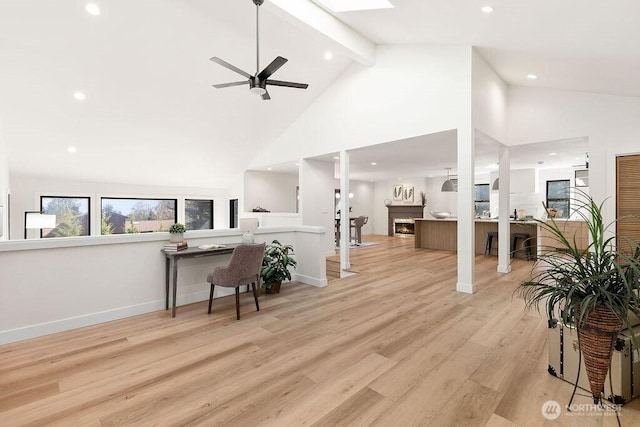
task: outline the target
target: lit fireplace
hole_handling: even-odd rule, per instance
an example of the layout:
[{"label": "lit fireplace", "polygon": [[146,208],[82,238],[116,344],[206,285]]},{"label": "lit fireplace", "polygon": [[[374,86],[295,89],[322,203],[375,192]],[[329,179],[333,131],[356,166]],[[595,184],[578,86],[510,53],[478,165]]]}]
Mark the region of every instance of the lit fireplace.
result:
[{"label": "lit fireplace", "polygon": [[394,236],[403,237],[413,237],[415,233],[414,229],[415,225],[415,222],[413,218],[395,218],[393,221]]}]

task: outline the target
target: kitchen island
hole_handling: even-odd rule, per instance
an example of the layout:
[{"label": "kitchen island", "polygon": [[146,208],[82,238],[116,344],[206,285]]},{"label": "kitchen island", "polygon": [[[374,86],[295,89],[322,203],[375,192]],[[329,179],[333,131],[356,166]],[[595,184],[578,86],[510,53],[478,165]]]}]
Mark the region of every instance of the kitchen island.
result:
[{"label": "kitchen island", "polygon": [[[415,248],[421,248],[434,249],[450,251],[457,251],[457,218],[451,218],[441,219],[415,218]],[[491,231],[498,232],[498,219],[475,219],[475,254],[484,254],[486,245],[487,233]],[[532,247],[532,251],[535,257],[536,252],[538,223],[534,221],[510,220],[510,234],[517,233],[526,233],[530,235],[531,239],[528,243]],[[491,254],[495,256],[497,253],[498,242],[494,237],[493,244],[493,248]],[[520,257],[525,257],[524,252],[520,251],[517,255]],[[522,241],[518,240],[518,248],[522,246]]]}]

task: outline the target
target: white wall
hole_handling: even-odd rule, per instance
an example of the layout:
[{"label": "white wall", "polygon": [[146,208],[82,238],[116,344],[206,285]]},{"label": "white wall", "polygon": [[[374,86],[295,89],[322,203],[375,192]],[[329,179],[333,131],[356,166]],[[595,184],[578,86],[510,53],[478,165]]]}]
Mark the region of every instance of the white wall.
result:
[{"label": "white wall", "polygon": [[244,175],[244,208],[246,213],[259,206],[272,212],[291,213],[296,213],[296,189],[299,184],[298,174],[277,172],[270,172],[247,170]]},{"label": "white wall", "polygon": [[7,196],[9,189],[9,173],[5,142],[4,142],[2,122],[0,119],[0,211],[3,215],[0,215],[0,240],[4,240],[8,239],[8,220],[9,212],[7,204]]},{"label": "white wall", "polygon": [[334,254],[335,250],[334,233],[334,191],[335,187],[334,168],[333,163],[314,160],[303,160],[301,164],[300,174],[301,178],[300,187],[300,203],[303,225],[324,227],[327,231],[321,244],[321,250],[318,254],[328,255]]},{"label": "white wall", "polygon": [[[166,240],[166,236],[146,234],[136,236],[120,235],[67,239],[61,238],[44,241],[26,241],[4,242],[0,247],[0,344],[163,309],[165,305],[165,258],[160,252]],[[269,242],[276,238],[283,243],[293,245],[298,263],[293,279],[317,286],[326,286],[326,272],[314,254],[324,231],[319,228],[299,227],[276,227],[256,231],[256,242]],[[178,281],[178,305],[207,300],[210,292],[205,276],[216,266],[228,263],[230,255],[216,256],[181,260]],[[239,243],[241,238],[239,230],[187,232],[187,238],[191,246],[207,243]],[[216,296],[231,294],[234,290],[216,289]],[[249,297],[243,307],[253,310],[253,302]],[[205,304],[201,315],[206,316]],[[230,318],[236,319],[230,311]],[[60,247],[51,247],[57,243]]]},{"label": "white wall", "polygon": [[506,141],[507,137],[507,96],[508,88],[506,84],[479,54],[474,48],[472,58],[472,91],[473,127],[497,141],[502,142]]},{"label": "white wall", "polygon": [[445,130],[456,129],[467,122],[471,92],[471,47],[455,47],[404,45],[383,45],[377,47],[377,62],[373,67],[365,68],[356,64],[351,67],[330,86],[273,144],[268,145],[254,161],[251,166],[260,166],[303,158],[438,132]]},{"label": "white wall", "polygon": [[100,235],[100,197],[109,197],[178,198],[178,221],[184,223],[184,198],[214,199],[214,229],[226,229],[229,225],[229,198],[226,190],[211,188],[181,187],[167,187],[140,185],[132,185],[104,182],[75,181],[21,176],[12,175],[11,216],[11,239],[24,239],[24,211],[40,210],[40,196],[76,196],[91,197],[91,235]]},{"label": "white wall", "polygon": [[612,221],[615,217],[615,196],[616,188],[615,159],[618,154],[640,153],[640,127],[637,122],[640,115],[640,97],[628,97],[580,92],[536,89],[521,87],[510,87],[508,97],[508,144],[513,145],[541,141],[549,141],[575,137],[588,137],[588,149],[590,161],[590,192],[597,201],[601,201],[608,197],[612,198],[605,206],[605,221]]},{"label": "white wall", "polygon": [[[372,232],[374,234],[387,235],[388,231],[388,208],[384,203],[385,199],[391,200],[393,205],[417,205],[421,204],[420,193],[424,192],[428,199],[427,206],[429,206],[436,194],[428,188],[427,179],[420,177],[408,177],[400,180],[379,181],[375,183],[374,190],[374,194],[372,210],[375,214]],[[393,189],[394,185],[410,186],[414,187],[414,202],[393,201]]]}]

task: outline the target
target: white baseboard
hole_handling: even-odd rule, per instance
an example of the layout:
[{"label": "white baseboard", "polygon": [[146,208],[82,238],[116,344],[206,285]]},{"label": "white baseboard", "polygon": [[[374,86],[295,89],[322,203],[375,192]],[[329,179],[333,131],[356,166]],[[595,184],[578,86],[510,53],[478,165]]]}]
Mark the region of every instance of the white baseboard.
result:
[{"label": "white baseboard", "polygon": [[457,282],[456,289],[459,292],[467,293],[472,295],[475,291],[475,285],[473,284],[469,284]]},{"label": "white baseboard", "polygon": [[[0,331],[0,345],[70,330],[134,316],[148,313],[165,309],[165,299],[156,301],[100,312],[42,323],[4,331]],[[179,306],[204,301],[208,301],[209,295],[209,290],[186,295],[179,295],[177,299],[177,306]],[[215,295],[216,298],[233,294],[235,289],[217,287]],[[171,303],[169,309],[171,311]]]},{"label": "white baseboard", "polygon": [[303,283],[313,286],[318,287],[325,287],[328,285],[328,281],[325,276],[325,278],[316,278],[299,274],[295,274],[295,276],[294,280]]},{"label": "white baseboard", "polygon": [[5,344],[51,334],[70,330],[93,325],[160,310],[164,309],[166,301],[162,300],[102,312],[92,313],[85,315],[32,325],[0,332],[0,344]]},{"label": "white baseboard", "polygon": [[502,273],[510,273],[511,271],[511,265],[509,264],[505,265],[501,265],[499,264],[497,268],[497,272]]}]

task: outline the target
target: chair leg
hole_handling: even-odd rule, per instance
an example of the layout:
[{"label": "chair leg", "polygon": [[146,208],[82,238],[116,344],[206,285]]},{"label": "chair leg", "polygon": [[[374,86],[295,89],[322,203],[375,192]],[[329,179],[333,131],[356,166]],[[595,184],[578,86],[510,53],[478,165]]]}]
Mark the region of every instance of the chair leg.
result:
[{"label": "chair leg", "polygon": [[239,287],[237,287],[235,288],[236,304],[237,320],[241,319],[240,318],[240,313],[239,294]]},{"label": "chair leg", "polygon": [[260,311],[257,294],[256,284],[255,282],[251,284],[253,291],[254,298],[256,306],[257,311]]},{"label": "chair leg", "polygon": [[211,284],[210,291],[210,295],[208,308],[208,312],[209,314],[211,313],[213,297],[214,293],[214,284]]}]

